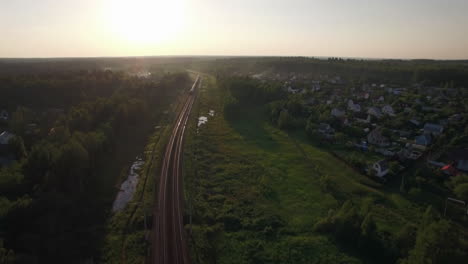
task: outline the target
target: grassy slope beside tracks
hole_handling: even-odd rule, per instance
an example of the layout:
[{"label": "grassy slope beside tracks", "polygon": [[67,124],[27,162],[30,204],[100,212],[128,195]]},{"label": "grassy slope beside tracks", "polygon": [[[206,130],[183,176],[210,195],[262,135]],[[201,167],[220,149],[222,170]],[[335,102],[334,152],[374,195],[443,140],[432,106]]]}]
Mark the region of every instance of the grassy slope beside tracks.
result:
[{"label": "grassy slope beside tracks", "polygon": [[[189,216],[187,228],[190,234],[193,263],[394,263],[399,256],[398,246],[388,244],[402,232],[402,227],[417,225],[425,209],[416,206],[397,193],[384,192],[379,184],[358,173],[328,153],[310,144],[305,136],[291,135],[268,124],[263,114],[263,106],[250,106],[239,108],[235,116],[226,118],[223,112],[223,104],[227,91],[218,87],[215,79],[207,76],[200,91],[198,103],[195,107],[185,154],[187,212]],[[208,122],[197,128],[197,116],[208,116]],[[336,224],[344,220],[352,222],[351,226]],[[335,224],[330,228],[324,223],[327,219]],[[214,116],[209,115],[209,110],[214,110]],[[341,243],[347,239],[352,243]],[[335,236],[328,235],[335,232]]]}]

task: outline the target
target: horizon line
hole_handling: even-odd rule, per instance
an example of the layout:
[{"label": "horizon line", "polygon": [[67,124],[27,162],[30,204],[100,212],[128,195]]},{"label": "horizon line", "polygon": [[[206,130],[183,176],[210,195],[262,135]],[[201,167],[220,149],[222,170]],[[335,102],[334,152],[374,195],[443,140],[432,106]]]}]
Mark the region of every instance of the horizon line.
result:
[{"label": "horizon line", "polygon": [[393,58],[387,57],[370,57],[348,56],[317,56],[295,55],[129,55],[115,56],[109,55],[111,56],[54,56],[46,57],[48,56],[40,57],[0,57],[0,60],[35,60],[68,59],[112,59],[135,58],[156,58],[160,57],[165,58],[188,58],[207,57],[236,58],[298,58],[321,59],[327,59],[334,58],[338,59],[359,60],[388,60],[411,61],[425,60],[430,61],[468,61],[468,57],[463,59],[431,58],[403,58],[399,57]]}]

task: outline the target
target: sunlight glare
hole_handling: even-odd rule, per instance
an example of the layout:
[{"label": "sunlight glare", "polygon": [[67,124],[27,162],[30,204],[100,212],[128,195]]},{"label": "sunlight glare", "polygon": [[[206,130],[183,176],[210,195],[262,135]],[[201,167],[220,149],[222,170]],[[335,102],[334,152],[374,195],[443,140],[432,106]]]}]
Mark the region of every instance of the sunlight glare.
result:
[{"label": "sunlight glare", "polygon": [[114,0],[108,2],[109,22],[113,33],[123,40],[137,44],[153,44],[162,42],[168,40],[177,36],[180,32],[184,22],[185,17],[184,12],[185,4],[185,0]]}]

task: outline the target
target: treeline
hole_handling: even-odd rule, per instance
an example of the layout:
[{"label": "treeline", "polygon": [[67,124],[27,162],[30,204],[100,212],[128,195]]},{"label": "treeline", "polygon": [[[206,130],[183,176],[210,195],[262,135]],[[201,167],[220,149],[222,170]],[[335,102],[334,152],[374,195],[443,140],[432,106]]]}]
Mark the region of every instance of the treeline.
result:
[{"label": "treeline", "polygon": [[288,96],[281,88],[281,86],[276,83],[261,82],[257,80],[247,77],[230,77],[226,76],[218,79],[218,82],[221,88],[227,92],[224,100],[225,114],[229,116],[235,116],[237,111],[235,110],[239,107],[247,106],[255,104],[266,104],[269,102],[282,99]]},{"label": "treeline", "polygon": [[[234,72],[242,74],[265,72],[281,74],[287,74],[291,73],[312,75],[318,78],[320,75],[337,76],[347,79],[365,82],[386,83],[392,83],[404,85],[416,83],[422,83],[426,85],[443,86],[449,82],[455,87],[468,87],[468,61],[446,61],[424,60],[378,60],[344,59],[336,58],[324,59],[301,57],[285,57],[259,58],[251,57],[249,58],[236,58],[220,59],[215,62],[214,73],[220,75],[229,74]],[[359,76],[358,80],[355,76]]]},{"label": "treeline", "polygon": [[[15,137],[18,161],[0,170],[0,221],[0,240],[6,257],[10,263],[75,263],[99,256],[104,230],[104,225],[116,190],[114,186],[124,164],[115,164],[121,155],[132,160],[132,145],[142,141],[149,133],[156,120],[180,91],[190,85],[190,79],[186,73],[178,73],[165,76],[157,83],[142,79],[130,78],[120,73],[101,72],[97,74],[115,82],[116,87],[109,86],[109,96],[94,95],[92,100],[84,100],[89,97],[80,97],[82,101],[69,108],[64,114],[59,115],[51,127],[42,132],[37,140],[32,140],[25,147],[22,137],[29,137],[25,126],[29,118],[15,118],[18,114],[14,114]],[[84,82],[97,89],[101,79],[97,78],[95,82],[88,79]],[[57,98],[70,98],[65,88]],[[44,93],[50,92],[53,87],[43,88]],[[44,83],[53,83],[53,80],[44,80]],[[79,78],[71,73],[70,78]],[[26,90],[31,88],[23,83]],[[24,97],[31,96],[25,92]]]},{"label": "treeline", "polygon": [[443,219],[429,206],[423,215],[418,226],[409,223],[403,226],[394,234],[379,230],[378,229],[371,209],[357,206],[347,200],[338,211],[331,210],[327,216],[315,224],[314,231],[322,233],[331,234],[336,241],[366,257],[371,262],[402,263],[406,264],[427,263],[463,263],[468,254],[462,249],[467,247],[466,241],[460,239],[456,226],[449,221]]},{"label": "treeline", "polygon": [[239,107],[248,107],[254,105],[264,105],[271,123],[281,128],[297,128],[301,127],[305,128],[307,118],[309,114],[299,96],[292,96],[287,94],[277,82],[264,82],[248,77],[221,77],[218,82],[221,88],[225,89],[226,93],[224,106],[226,115],[231,116],[235,116]]}]

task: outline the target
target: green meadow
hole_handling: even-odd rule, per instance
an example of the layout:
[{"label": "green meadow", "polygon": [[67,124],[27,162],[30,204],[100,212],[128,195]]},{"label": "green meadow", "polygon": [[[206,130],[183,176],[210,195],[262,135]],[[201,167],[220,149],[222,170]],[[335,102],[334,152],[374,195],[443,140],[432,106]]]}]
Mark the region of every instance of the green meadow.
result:
[{"label": "green meadow", "polygon": [[[196,263],[346,263],[387,262],[383,256],[379,259],[372,259],[351,247],[341,246],[331,237],[314,230],[314,225],[333,210],[338,210],[345,201],[351,201],[363,215],[372,212],[378,229],[391,235],[407,223],[416,223],[421,212],[420,208],[409,202],[397,193],[385,193],[380,184],[360,174],[325,151],[313,145],[305,135],[279,130],[268,123],[261,105],[250,105],[238,109],[236,115],[227,118],[223,112],[224,91],[217,86],[216,79],[207,77],[204,81],[193,116],[185,157],[187,198],[188,204],[186,210],[192,222],[187,225],[191,238],[192,253]],[[197,127],[197,116],[208,116],[208,122]],[[214,117],[207,114],[214,109]]]}]

